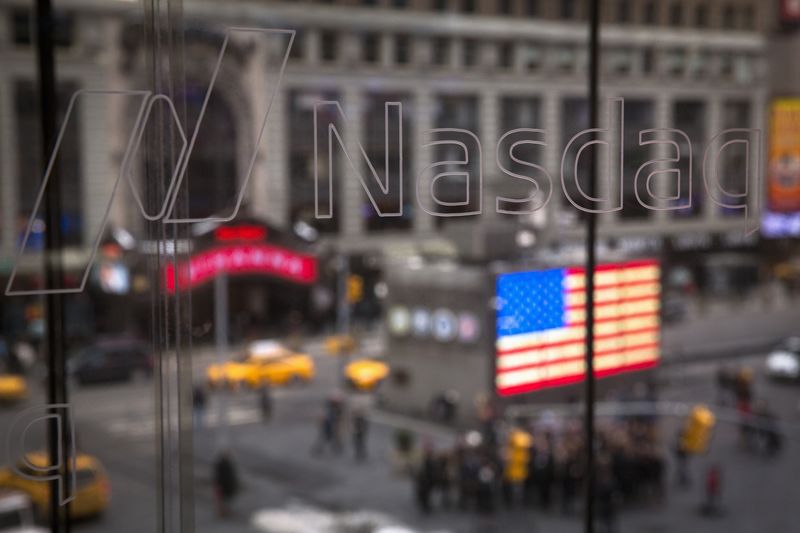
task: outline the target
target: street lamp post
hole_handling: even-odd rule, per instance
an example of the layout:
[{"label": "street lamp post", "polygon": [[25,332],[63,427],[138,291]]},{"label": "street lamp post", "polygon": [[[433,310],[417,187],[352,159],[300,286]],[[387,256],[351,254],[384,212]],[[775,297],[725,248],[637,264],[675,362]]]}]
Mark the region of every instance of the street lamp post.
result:
[{"label": "street lamp post", "polygon": [[339,251],[337,269],[338,281],[337,296],[337,331],[340,337],[338,345],[339,365],[340,378],[344,384],[345,376],[345,369],[348,357],[348,350],[345,341],[350,331],[350,308],[348,296],[348,281],[350,273],[349,262],[347,256],[343,253]]},{"label": "street lamp post", "polygon": [[[228,299],[228,282],[227,275],[221,271],[216,277],[214,283],[216,360],[218,368],[222,368],[229,350],[228,333],[229,314]],[[222,387],[218,396],[219,403],[218,408],[218,448],[223,448],[228,444],[227,419],[227,391]]]}]

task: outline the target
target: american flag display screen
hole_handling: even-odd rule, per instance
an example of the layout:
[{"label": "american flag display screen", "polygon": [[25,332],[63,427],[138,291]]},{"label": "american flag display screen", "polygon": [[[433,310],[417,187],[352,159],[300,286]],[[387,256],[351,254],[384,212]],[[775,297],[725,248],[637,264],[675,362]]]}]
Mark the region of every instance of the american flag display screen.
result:
[{"label": "american flag display screen", "polygon": [[[559,268],[555,269],[500,274],[496,281],[497,310],[496,323],[496,386],[499,395],[508,396],[582,381],[585,376],[585,277],[583,268]],[[659,335],[660,267],[656,260],[638,260],[597,266],[595,274],[595,357],[595,376],[600,377],[653,367],[659,362]]]}]

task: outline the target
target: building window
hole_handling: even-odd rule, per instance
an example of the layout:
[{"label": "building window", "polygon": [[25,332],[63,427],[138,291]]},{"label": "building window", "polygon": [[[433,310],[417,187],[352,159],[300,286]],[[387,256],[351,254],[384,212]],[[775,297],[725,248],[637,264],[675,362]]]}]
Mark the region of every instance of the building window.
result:
[{"label": "building window", "polygon": [[379,4],[379,0],[362,0],[363,5],[368,6],[375,6]]},{"label": "building window", "polygon": [[627,75],[632,71],[634,58],[633,50],[628,48],[616,48],[608,51],[608,64],[609,72],[618,75]]},{"label": "building window", "polygon": [[475,67],[478,63],[478,58],[479,48],[478,41],[471,39],[467,39],[463,41],[463,65],[466,67]]},{"label": "building window", "polygon": [[746,5],[743,9],[743,14],[741,18],[742,24],[742,28],[747,30],[751,30],[755,29],[756,25],[756,13],[754,7],[751,5]]},{"label": "building window", "polygon": [[728,79],[733,77],[734,73],[734,59],[732,53],[723,53],[720,57],[720,76]]},{"label": "building window", "polygon": [[404,9],[408,7],[408,0],[393,0],[392,2],[392,6],[397,9]]},{"label": "building window", "polygon": [[411,41],[408,35],[397,35],[394,42],[395,46],[394,53],[395,58],[395,63],[403,65],[409,63],[410,61]]},{"label": "building window", "polygon": [[561,0],[561,18],[569,20],[576,17],[576,5],[575,0]]},{"label": "building window", "polygon": [[683,5],[679,2],[673,2],[670,7],[669,18],[669,22],[671,26],[675,27],[679,27],[683,25]]},{"label": "building window", "polygon": [[450,42],[447,38],[441,37],[435,37],[432,42],[432,64],[437,65],[444,66],[449,64],[450,46]]},{"label": "building window", "polygon": [[[402,186],[403,216],[381,217],[364,191],[362,210],[366,219],[365,223],[367,231],[382,231],[410,229],[412,225],[414,204],[414,180],[408,177],[414,166],[412,155],[412,126],[411,122],[413,115],[411,98],[405,94],[395,94],[374,93],[365,95],[364,122],[364,136],[361,140],[367,156],[381,179],[387,179],[394,183],[400,182]],[[399,150],[396,124],[390,123],[388,140],[386,136],[385,107],[386,102],[401,102],[403,107],[402,124],[402,159],[405,176],[396,175],[401,154]],[[392,188],[396,195],[385,198],[372,195],[384,213],[394,211],[401,190]],[[371,180],[372,176],[369,168],[362,168],[365,179]],[[387,161],[389,166],[386,170]]]},{"label": "building window", "polygon": [[526,43],[522,49],[522,62],[526,71],[533,71],[537,70],[542,66],[543,58],[542,46],[538,43]]},{"label": "building window", "polygon": [[577,59],[576,50],[571,46],[563,45],[565,46],[560,46],[554,50],[554,64],[557,69],[562,72],[567,73],[573,72],[575,70],[577,63]]},{"label": "building window", "polygon": [[617,21],[620,23],[626,23],[630,22],[630,11],[631,9],[630,0],[620,0],[617,4]]},{"label": "building window", "polygon": [[362,40],[362,56],[365,63],[378,63],[380,60],[381,43],[380,36],[375,33],[368,33],[363,35]]},{"label": "building window", "polygon": [[512,0],[500,0],[499,5],[498,12],[504,15],[508,15],[512,14],[513,8],[513,4]]},{"label": "building window", "polygon": [[462,11],[465,13],[474,13],[475,11],[476,6],[475,4],[475,0],[462,0]]},{"label": "building window", "polygon": [[[590,127],[589,118],[588,101],[582,97],[568,97],[561,101],[561,146],[566,146],[573,137],[581,131]],[[564,194],[560,195],[564,209],[558,210],[556,223],[560,225],[570,225],[578,219],[585,219],[585,211],[576,209]],[[588,151],[595,150],[596,145],[590,145],[585,150],[578,162],[577,177],[580,187],[584,191],[589,190],[588,183],[590,173]],[[567,191],[573,199],[579,199],[580,195],[577,184],[572,180],[568,180],[565,184]],[[564,154],[567,168],[574,168],[576,154],[573,149]]]},{"label": "building window", "polygon": [[[526,96],[522,97],[502,97],[500,108],[500,119],[501,131],[505,132],[520,128],[543,128],[543,123],[541,116],[541,103],[539,98]],[[530,196],[534,191],[529,181],[504,176],[497,184],[497,195],[512,199],[524,199]],[[544,151],[542,147],[536,147],[529,144],[522,144],[513,149],[513,154],[515,159],[534,164],[544,164]],[[505,168],[514,173],[521,175],[531,175],[531,168],[513,160],[510,153],[506,152],[500,154],[501,162]],[[522,212],[529,210],[534,207],[528,203],[517,203],[511,210]],[[545,191],[540,191],[537,196],[537,201],[541,202]]]},{"label": "building window", "polygon": [[514,42],[504,42],[499,44],[498,55],[498,67],[505,69],[509,69],[513,68],[514,64]]},{"label": "building window", "polygon": [[[74,44],[75,24],[74,17],[71,12],[65,12],[56,10],[53,14],[53,32],[52,36],[54,46],[62,48],[69,48]],[[26,46],[32,44],[34,31],[32,15],[30,10],[26,9],[14,9],[11,16],[12,30],[12,37],[14,44]]]},{"label": "building window", "polygon": [[[445,95],[437,97],[435,110],[434,128],[458,128],[473,132],[479,132],[478,107],[478,98],[474,96],[458,95]],[[438,172],[451,174],[440,178],[436,183],[436,197],[443,202],[451,202],[455,204],[465,201],[465,177],[460,173],[467,172],[471,175],[469,195],[471,199],[481,194],[477,178],[479,170],[478,159],[472,156],[468,165],[457,165],[439,167]],[[436,145],[434,158],[438,161],[458,161],[464,157],[464,152],[452,144]],[[437,209],[441,212],[459,213],[464,211],[463,205],[455,205],[450,208],[438,205]],[[441,227],[447,223],[447,217],[437,217],[436,221],[437,227]]]},{"label": "building window", "polygon": [[642,50],[642,73],[646,75],[654,74],[656,68],[655,61],[656,63],[655,51],[652,47],[647,47]]},{"label": "building window", "polygon": [[[323,182],[320,187],[320,205],[327,205],[332,194],[333,206],[333,217],[326,219],[315,217],[314,136],[314,104],[320,101],[339,100],[338,94],[331,92],[320,93],[308,90],[293,90],[288,93],[288,136],[289,164],[288,175],[292,177],[288,180],[289,194],[289,215],[292,226],[298,223],[305,223],[324,233],[333,233],[338,232],[343,211],[341,204],[341,192],[340,151],[334,149],[332,165],[335,174],[333,183],[329,185],[327,172],[322,172],[320,178]],[[339,117],[324,115],[331,112],[330,108],[323,106],[319,111],[319,120],[336,123]],[[322,146],[327,146],[327,129],[320,128],[318,142]],[[320,169],[328,169],[327,150],[321,150]]]},{"label": "building window", "polygon": [[740,55],[735,58],[734,65],[734,77],[736,81],[741,84],[748,84],[754,81],[755,75],[755,58],[745,55]]},{"label": "building window", "polygon": [[[31,81],[19,81],[14,86],[14,108],[18,131],[16,148],[18,156],[18,216],[19,220],[18,237],[22,237],[31,216],[44,221],[46,215],[43,204],[34,212],[39,186],[44,175],[45,166],[43,162],[40,129],[40,109],[36,84]],[[81,140],[82,136],[80,99],[73,110],[55,163],[59,173],[62,212],[61,217],[62,240],[65,245],[82,245],[84,228],[83,203],[85,197],[81,166]],[[59,105],[57,123],[62,123],[65,117],[66,107],[71,97],[78,88],[74,83],[63,83],[57,87],[57,98]],[[44,242],[35,242],[35,237],[31,236],[28,241],[27,250],[43,246]],[[40,233],[40,241],[45,237]]]},{"label": "building window", "polygon": [[688,69],[691,77],[695,79],[702,79],[708,76],[711,65],[711,54],[706,50],[697,50],[691,57]]},{"label": "building window", "polygon": [[323,61],[330,62],[336,61],[338,56],[338,38],[335,32],[331,31],[322,31],[320,37],[321,57]]},{"label": "building window", "polygon": [[685,73],[687,61],[686,56],[686,50],[682,48],[675,48],[667,51],[665,57],[665,70],[667,75],[674,77],[681,77]]},{"label": "building window", "polygon": [[735,6],[729,4],[724,7],[722,17],[722,22],[723,28],[728,29],[733,29],[736,27],[735,14]]},{"label": "building window", "polygon": [[304,58],[305,54],[305,35],[303,30],[297,30],[291,46],[289,58],[293,60],[300,61]]},{"label": "building window", "polygon": [[448,8],[448,0],[434,0],[433,4],[434,10],[442,12],[446,11]]},{"label": "building window", "polygon": [[[640,145],[639,140],[639,132],[651,128],[654,123],[654,107],[652,101],[631,99],[626,98],[624,113],[625,126],[623,138],[623,161],[621,167],[623,178],[623,207],[619,214],[622,219],[647,219],[652,215],[653,211],[644,206],[637,200],[635,186],[635,176],[640,166],[653,158],[652,145]],[[638,193],[641,198],[649,198],[646,187],[646,180],[640,180]]]},{"label": "building window", "polygon": [[657,4],[652,0],[650,0],[644,3],[644,14],[643,19],[645,24],[650,25],[655,25],[657,22]]},{"label": "building window", "polygon": [[206,84],[197,80],[187,81],[186,100],[188,123],[187,131],[194,131],[196,117],[200,116],[200,110],[205,109],[203,126],[198,132],[193,153],[188,163],[187,180],[190,191],[188,198],[189,217],[199,218],[230,213],[236,202],[238,173],[237,162],[237,130],[236,119],[230,101],[220,95],[213,96],[206,102]]},{"label": "building window", "polygon": [[30,45],[32,41],[33,30],[32,25],[32,20],[29,10],[21,9],[15,9],[12,13],[13,37],[13,42],[18,45]]},{"label": "building window", "polygon": [[703,5],[697,5],[695,13],[695,23],[696,27],[701,28],[705,28],[708,24],[708,10],[707,6]]},{"label": "building window", "polygon": [[535,17],[539,15],[539,4],[538,0],[526,0],[526,12],[527,16],[531,17]]},{"label": "building window", "polygon": [[[700,192],[702,188],[702,172],[704,144],[706,137],[706,106],[702,101],[686,100],[673,103],[672,118],[673,127],[685,133],[691,142],[692,157],[691,162],[692,181],[691,206],[682,209],[671,211],[673,217],[678,218],[698,217],[701,213],[703,196]],[[685,139],[681,136],[677,140],[682,157],[678,165],[680,172],[680,190],[681,198],[677,200],[675,205],[682,205],[687,203],[687,192],[690,186],[689,177],[689,160],[688,155],[690,147],[686,143]],[[665,196],[676,196],[679,191],[673,189],[665,192]]]},{"label": "building window", "polygon": [[[724,148],[721,153],[721,166],[722,172],[720,178],[721,185],[725,192],[746,196],[748,188],[746,181],[748,173],[748,159],[745,145],[741,143],[733,143]],[[751,124],[751,107],[749,102],[745,100],[741,101],[726,101],[723,106],[723,122],[725,129],[742,128],[749,128]],[[722,215],[726,217],[740,217],[744,215],[744,210],[720,207]],[[741,205],[742,199],[723,195],[724,202],[736,205]]]}]

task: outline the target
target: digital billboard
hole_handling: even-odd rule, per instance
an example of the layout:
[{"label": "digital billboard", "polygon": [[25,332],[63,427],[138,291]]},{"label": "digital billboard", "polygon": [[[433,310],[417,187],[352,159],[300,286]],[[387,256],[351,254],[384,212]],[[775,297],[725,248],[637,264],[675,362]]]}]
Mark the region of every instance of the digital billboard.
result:
[{"label": "digital billboard", "polygon": [[[579,382],[585,377],[585,269],[568,267],[502,274],[496,278],[496,387],[499,395],[507,396]],[[595,275],[595,375],[600,378],[620,373],[645,369],[657,365],[660,357],[660,267],[656,260],[637,260],[598,266]]]},{"label": "digital billboard", "polygon": [[778,98],[771,103],[767,183],[767,200],[762,225],[764,236],[771,237],[800,236],[800,98]]}]

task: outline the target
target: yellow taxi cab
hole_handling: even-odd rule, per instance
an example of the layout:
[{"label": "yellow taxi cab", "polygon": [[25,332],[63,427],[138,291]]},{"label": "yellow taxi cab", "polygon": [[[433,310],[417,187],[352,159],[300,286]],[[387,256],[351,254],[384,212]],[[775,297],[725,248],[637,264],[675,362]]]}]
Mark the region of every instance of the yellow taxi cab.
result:
[{"label": "yellow taxi cab", "polygon": [[350,353],[356,348],[356,342],[353,336],[349,335],[333,335],[327,337],[324,342],[324,350],[330,355],[339,355],[343,353]]},{"label": "yellow taxi cab", "polygon": [[[75,459],[75,488],[74,499],[67,505],[71,518],[78,519],[94,517],[100,515],[108,506],[110,499],[110,483],[104,468],[97,459],[89,455],[79,453]],[[0,488],[14,489],[26,493],[30,498],[39,516],[47,516],[50,499],[50,482],[42,478],[46,475],[43,471],[50,465],[48,455],[43,452],[31,452],[26,455],[26,460],[19,462],[15,470],[9,467],[0,470]],[[22,477],[20,472],[30,477]]]},{"label": "yellow taxi cab", "polygon": [[389,375],[390,368],[386,363],[373,359],[359,359],[351,362],[345,367],[344,372],[346,380],[357,390],[368,391],[373,389]]},{"label": "yellow taxi cab", "polygon": [[27,396],[27,381],[22,375],[12,374],[0,374],[0,402],[9,403],[18,402],[24,400]]},{"label": "yellow taxi cab", "polygon": [[211,365],[207,370],[207,378],[209,386],[213,388],[224,386],[235,388],[244,386],[255,389],[265,386],[278,386],[297,381],[307,382],[313,379],[315,375],[315,365],[313,360],[309,355],[292,351],[279,343],[272,341],[258,341],[250,345],[240,359],[235,361],[229,361],[220,365]]},{"label": "yellow taxi cab", "polygon": [[0,337],[0,403],[13,403],[21,401],[25,399],[28,391],[27,382],[23,374],[23,370],[22,365],[16,353],[2,337]]}]

